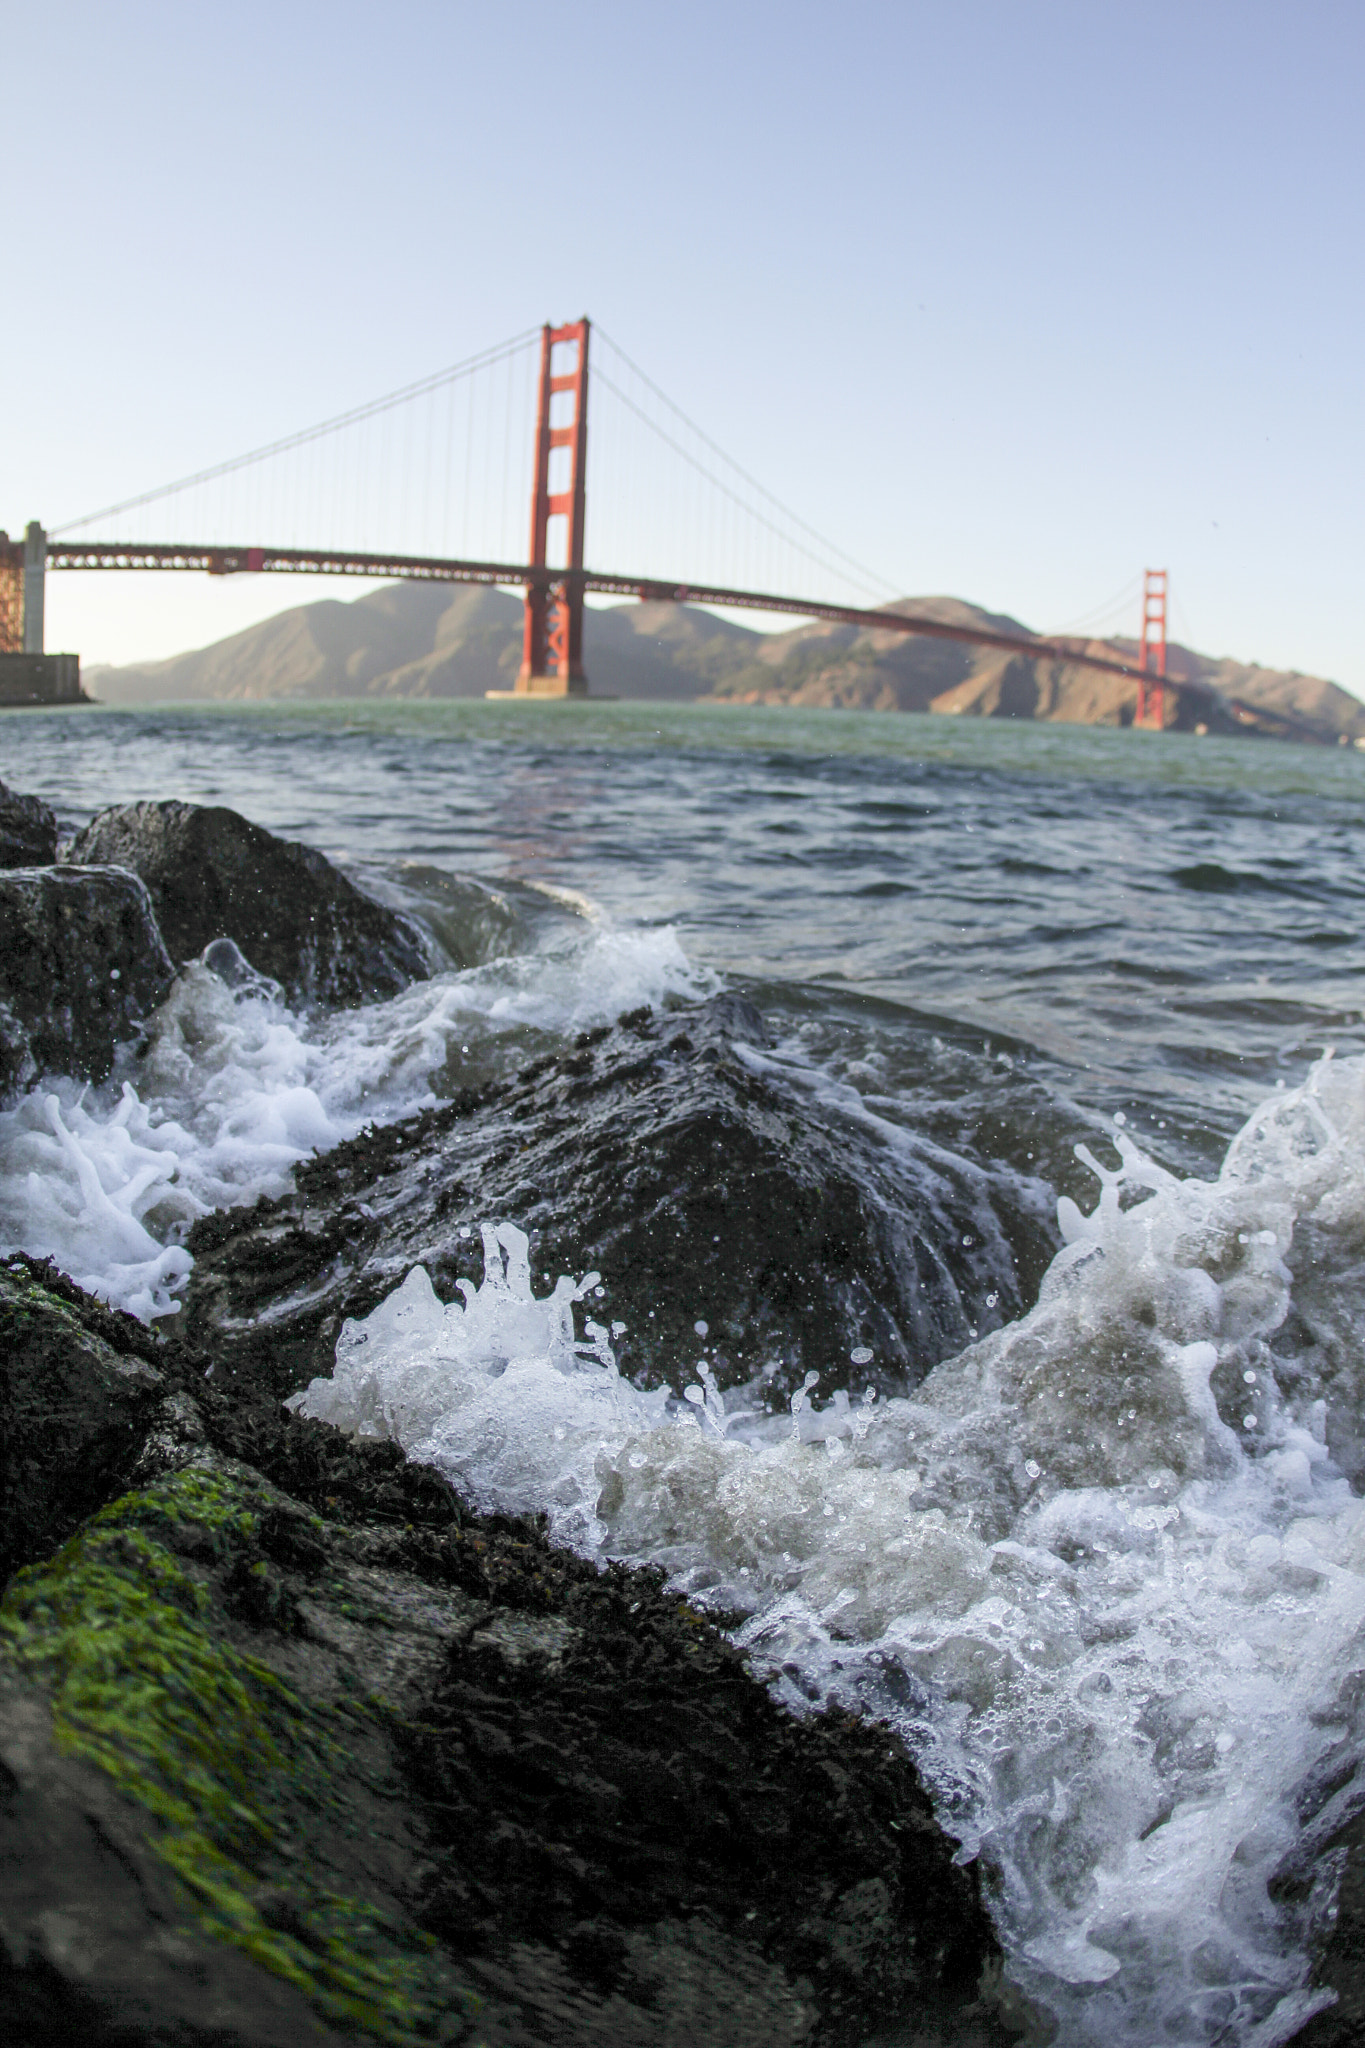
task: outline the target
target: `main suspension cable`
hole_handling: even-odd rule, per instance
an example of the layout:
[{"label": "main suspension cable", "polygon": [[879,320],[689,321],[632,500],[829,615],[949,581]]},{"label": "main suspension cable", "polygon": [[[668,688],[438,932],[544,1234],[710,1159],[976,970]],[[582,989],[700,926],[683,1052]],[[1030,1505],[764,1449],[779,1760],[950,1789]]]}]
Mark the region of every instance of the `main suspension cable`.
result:
[{"label": "main suspension cable", "polygon": [[[788,520],[821,546],[831,556],[857,571],[863,582],[883,591],[896,593],[896,586],[863,563],[845,553],[795,513],[731,457],[672,400],[598,324],[593,331],[647,388],[701,441],[746,483]],[[636,406],[640,417],[665,439],[661,428]],[[606,381],[600,368],[593,373],[598,380]],[[743,505],[743,500],[733,493],[737,504]]]},{"label": "main suspension cable", "polygon": [[50,529],[54,537],[63,535],[227,475],[369,419],[515,354],[539,338],[541,329],[535,328],[459,363],[370,402],[240,456]]}]

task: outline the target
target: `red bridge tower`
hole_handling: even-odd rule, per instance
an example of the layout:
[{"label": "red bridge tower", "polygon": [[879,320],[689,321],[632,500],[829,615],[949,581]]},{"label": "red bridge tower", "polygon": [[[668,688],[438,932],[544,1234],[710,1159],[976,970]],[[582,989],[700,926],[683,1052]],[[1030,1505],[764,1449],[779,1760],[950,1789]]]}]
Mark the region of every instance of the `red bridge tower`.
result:
[{"label": "red bridge tower", "polygon": [[585,318],[564,326],[543,328],[529,559],[532,566],[564,570],[562,579],[529,584],[526,588],[523,655],[514,693],[556,696],[586,696],[588,687],[582,659],[584,531],[585,523],[589,321]]},{"label": "red bridge tower", "polygon": [[[1168,571],[1148,569],[1144,574],[1144,583],[1135,725],[1150,725],[1159,730],[1164,729],[1166,663],[1167,659],[1167,601]],[[1148,677],[1153,677],[1149,694]]]}]

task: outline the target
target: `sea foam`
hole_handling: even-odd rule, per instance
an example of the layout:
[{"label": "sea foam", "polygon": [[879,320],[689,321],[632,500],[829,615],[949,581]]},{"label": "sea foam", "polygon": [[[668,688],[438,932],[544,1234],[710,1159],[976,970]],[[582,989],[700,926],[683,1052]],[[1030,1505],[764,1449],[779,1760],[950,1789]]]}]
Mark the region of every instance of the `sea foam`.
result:
[{"label": "sea foam", "polygon": [[663,1563],[679,1586],[723,1612],[757,1667],[798,1712],[826,1698],[862,1706],[900,1728],[968,1855],[982,1856],[1014,1980],[1058,2020],[1061,2043],[1278,2044],[1327,1999],[1307,1988],[1309,1939],[1328,1887],[1289,1907],[1271,1891],[1276,1873],[1350,1809],[1358,1757],[1353,1702],[1365,1656],[1365,1512],[1327,1448],[1343,1393],[1298,1357],[1291,1376],[1272,1346],[1293,1305],[1295,1233],[1311,1229],[1314,1261],[1349,1267],[1365,1223],[1365,1062],[1320,1063],[1304,1086],[1272,1097],[1236,1137],[1216,1182],[1176,1179],[1120,1135],[1094,1211],[1059,1205],[1065,1243],[1030,1314],[942,1364],[907,1398],[812,1404],[807,1388],[780,1419],[740,1394],[722,1398],[704,1356],[683,1400],[639,1393],[620,1378],[601,1326],[576,1341],[570,1317],[596,1275],[535,1300],[520,1232],[488,1229],[484,1286],[443,1307],[422,1270],[339,1341],[336,1372],[296,1399],[302,1412],[394,1438],[486,1505],[545,1511],[558,1534],[602,1555]]},{"label": "sea foam", "polygon": [[199,960],[186,968],[150,1024],[146,1047],[126,1056],[111,1085],[95,1090],[64,1079],[48,1080],[0,1113],[0,1248],[51,1258],[86,1289],[147,1321],[176,1311],[193,1261],[182,1243],[195,1219],[214,1209],[285,1193],[296,1164],[357,1134],[368,1122],[389,1122],[431,1103],[470,1062],[496,1065],[541,1033],[558,1040],[637,1008],[709,993],[713,978],[693,970],[671,928],[623,929],[576,917],[570,939],[414,985],[387,1002],[325,1016],[296,1014],[285,1005],[277,986],[252,973],[225,941],[207,950],[228,973]]}]

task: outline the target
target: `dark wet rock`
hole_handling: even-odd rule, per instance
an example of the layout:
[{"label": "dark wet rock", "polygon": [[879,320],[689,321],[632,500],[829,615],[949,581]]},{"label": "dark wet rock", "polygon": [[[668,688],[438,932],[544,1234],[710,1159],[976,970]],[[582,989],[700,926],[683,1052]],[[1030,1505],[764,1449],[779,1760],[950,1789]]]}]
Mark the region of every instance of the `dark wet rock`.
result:
[{"label": "dark wet rock", "polygon": [[[600,1269],[608,1289],[599,1312],[626,1324],[621,1366],[643,1386],[694,1377],[699,1319],[722,1387],[766,1373],[770,1399],[783,1401],[813,1369],[822,1386],[899,1388],[1027,1304],[1058,1241],[1043,1198],[908,1135],[902,1145],[813,1101],[743,1056],[767,1037],[757,1010],[732,995],[665,1017],[643,1010],[496,1084],[346,1144],[297,1170],[294,1194],[208,1217],[195,1226],[184,1328],[234,1371],[261,1376],[281,1395],[328,1371],[343,1317],[365,1315],[419,1261],[447,1300],[461,1277],[480,1279],[478,1222],[513,1221],[531,1235],[536,1274]],[[850,1365],[851,1350],[870,1349],[872,1362]]]},{"label": "dark wet rock", "polygon": [[[1322,1925],[1313,1984],[1335,1993],[1335,2002],[1311,2018],[1293,2038],[1297,2048],[1356,2048],[1365,2037],[1365,1814],[1358,1814],[1332,1838],[1310,1874],[1325,1897],[1332,1897]],[[1339,1870],[1339,1888],[1331,1893]]]},{"label": "dark wet rock", "polygon": [[73,863],[113,864],[134,871],[148,887],[165,943],[181,964],[221,937],[232,939],[257,971],[280,983],[291,1001],[346,1006],[386,998],[431,972],[422,936],[411,920],[365,896],[317,850],[278,838],[228,809],[169,800],[118,806],[100,813],[67,848],[64,858]]},{"label": "dark wet rock", "polygon": [[173,970],[154,917],[147,890],[138,878],[119,867],[47,867],[0,870],[0,1089],[8,1091],[50,1071],[99,1082],[111,1073],[118,1044],[137,1035],[146,1019],[169,991]]},{"label": "dark wet rock", "polygon": [[21,1566],[50,1555],[90,1514],[129,1486],[162,1407],[174,1391],[156,1362],[161,1348],[154,1334],[126,1318],[116,1319],[86,1305],[81,1298],[55,1294],[43,1269],[16,1259],[0,1269],[0,1585]]},{"label": "dark wet rock", "polygon": [[[83,1496],[112,1495],[53,1555],[36,1554],[67,1526],[73,1503],[55,1461],[43,1529],[0,1605],[0,2038],[127,2048],[132,2042],[275,2048],[300,2040],[634,2048],[713,2042],[729,2048],[861,2043],[871,2036],[983,2048],[1007,2042],[995,1946],[971,1870],[956,1866],[908,1758],[887,1731],[835,1714],[793,1721],[749,1675],[739,1655],[655,1573],[597,1568],[549,1545],[534,1524],[473,1514],[429,1472],[206,1377],[203,1355],[155,1338],[31,1260],[0,1271],[0,1295],[32,1360],[79,1388],[104,1371],[105,1407],[116,1406],[125,1361],[127,1444]],[[32,1408],[15,1425],[27,1437],[42,1424]],[[135,1486],[122,1490],[136,1439]]]},{"label": "dark wet rock", "polygon": [[1333,2001],[1292,2037],[1298,2048],[1354,2048],[1365,2036],[1365,1679],[1358,1672],[1345,1686],[1334,1707],[1341,1732],[1298,1795],[1301,1833],[1290,1856],[1270,1887],[1277,1905],[1299,1924],[1315,1957],[1311,1987],[1333,1994]]},{"label": "dark wet rock", "polygon": [[57,828],[55,816],[50,807],[34,796],[17,793],[0,782],[0,869],[49,865],[57,858]]}]

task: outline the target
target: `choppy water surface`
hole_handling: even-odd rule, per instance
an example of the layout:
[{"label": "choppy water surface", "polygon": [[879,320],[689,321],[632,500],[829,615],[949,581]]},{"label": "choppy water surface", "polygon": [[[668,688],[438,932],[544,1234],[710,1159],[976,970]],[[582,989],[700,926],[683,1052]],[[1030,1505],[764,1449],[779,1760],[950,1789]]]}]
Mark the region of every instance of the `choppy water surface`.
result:
[{"label": "choppy water surface", "polygon": [[205,1208],[281,1189],[304,1155],[620,1013],[737,987],[763,1009],[778,1043],[744,1055],[839,1128],[921,1141],[1016,1189],[1039,1183],[1061,1200],[1059,1251],[1035,1305],[1003,1327],[993,1294],[964,1307],[980,1340],[879,1402],[864,1401],[856,1351],[845,1387],[775,1417],[745,1389],[715,1390],[700,1298],[695,1385],[645,1397],[616,1374],[605,1327],[576,1353],[568,1298],[537,1309],[514,1233],[491,1239],[484,1295],[444,1311],[419,1275],[340,1344],[337,1373],[307,1396],[315,1411],[394,1434],[486,1499],[550,1509],[571,1541],[659,1561],[724,1611],[794,1705],[832,1692],[873,1706],[913,1741],[954,1829],[988,1861],[1013,1973],[1073,2042],[1278,2043],[1312,2010],[1305,1955],[1324,1892],[1291,1907],[1273,1882],[1354,1795],[1365,1598],[1358,1260],[1365,1229],[1365,979],[1359,911],[1365,760],[1345,752],[919,718],[620,706],[365,705],[12,717],[4,725],[4,780],[46,796],[72,828],[102,804],[153,795],[225,802],[350,864],[376,890],[417,909],[460,966],[374,1010],[315,1020],[234,997],[200,968],[174,994],[135,1085],[97,1097],[49,1086],[0,1116],[0,1222],[146,1315],[166,1312],[189,1267],[183,1228]]}]

